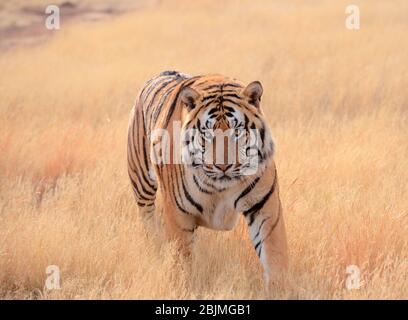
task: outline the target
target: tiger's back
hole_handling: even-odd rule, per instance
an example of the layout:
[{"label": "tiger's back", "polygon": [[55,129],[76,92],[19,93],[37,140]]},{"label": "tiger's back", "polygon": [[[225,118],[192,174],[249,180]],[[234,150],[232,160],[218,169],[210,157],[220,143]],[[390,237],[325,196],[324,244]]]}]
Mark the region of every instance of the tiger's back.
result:
[{"label": "tiger's back", "polygon": [[128,172],[136,200],[139,207],[149,215],[154,213],[155,206],[154,203],[156,197],[157,183],[152,164],[150,160],[150,137],[161,112],[167,110],[162,110],[181,81],[188,79],[188,76],[174,71],[166,71],[148,81],[140,92],[138,96],[130,117],[128,133]]}]

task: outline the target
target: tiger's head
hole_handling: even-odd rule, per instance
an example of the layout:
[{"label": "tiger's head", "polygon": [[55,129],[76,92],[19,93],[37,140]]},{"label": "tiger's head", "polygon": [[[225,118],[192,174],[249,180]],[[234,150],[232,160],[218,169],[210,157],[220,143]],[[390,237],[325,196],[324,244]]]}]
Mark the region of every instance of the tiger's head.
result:
[{"label": "tiger's head", "polygon": [[228,185],[233,183],[249,175],[261,174],[274,151],[274,145],[272,137],[260,105],[263,89],[259,81],[252,82],[245,87],[238,81],[219,76],[204,79],[193,85],[182,88],[179,95],[179,100],[182,105],[182,154],[184,163],[196,170],[201,170],[204,176],[214,181],[218,181]]}]

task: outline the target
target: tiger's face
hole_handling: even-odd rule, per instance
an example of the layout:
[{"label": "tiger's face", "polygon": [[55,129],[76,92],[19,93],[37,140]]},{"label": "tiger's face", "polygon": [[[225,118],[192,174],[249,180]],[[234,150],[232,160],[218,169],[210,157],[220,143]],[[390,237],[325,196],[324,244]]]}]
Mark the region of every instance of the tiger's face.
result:
[{"label": "tiger's face", "polygon": [[274,143],[260,107],[260,101],[263,90],[260,82],[252,82],[246,87],[234,82],[224,81],[204,87],[184,88],[180,93],[180,99],[185,108],[185,119],[182,129],[182,138],[183,158],[184,162],[195,170],[199,170],[209,179],[227,184],[233,183],[249,175],[260,174],[264,169],[267,161],[273,155]]}]

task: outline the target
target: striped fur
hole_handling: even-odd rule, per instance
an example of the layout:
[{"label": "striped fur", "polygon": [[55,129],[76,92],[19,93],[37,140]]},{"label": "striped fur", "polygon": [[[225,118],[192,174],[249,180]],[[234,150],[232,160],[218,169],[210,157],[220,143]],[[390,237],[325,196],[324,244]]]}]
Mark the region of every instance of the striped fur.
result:
[{"label": "striped fur", "polygon": [[[273,159],[274,146],[271,134],[260,107],[262,87],[258,81],[245,86],[237,80],[218,75],[198,76],[193,77],[174,71],[166,71],[147,82],[138,97],[130,118],[128,136],[128,170],[131,183],[139,209],[144,219],[148,219],[154,215],[156,194],[159,189],[163,197],[163,214],[169,238],[178,240],[184,252],[188,253],[197,227],[201,226],[219,230],[230,230],[236,225],[240,215],[244,216],[248,224],[249,233],[256,252],[260,258],[267,279],[286,268],[287,260],[285,231],[279,195],[279,187],[276,169]],[[223,133],[233,132],[222,140],[236,146],[235,155],[244,159],[233,164],[203,161],[211,147],[218,148],[214,136],[215,131]],[[154,155],[165,145],[170,153],[170,163],[158,163]],[[159,129],[167,130],[170,138],[167,144],[163,144],[163,137],[153,134]],[[255,130],[258,134],[258,144],[251,145],[250,130]],[[182,147],[181,157],[186,157],[189,161],[177,162],[179,154],[174,154],[174,149]],[[175,139],[176,135],[174,123],[180,123],[182,139]],[[252,172],[253,166],[252,162],[257,164],[256,170]],[[244,142],[243,147],[239,146],[239,142]],[[223,160],[227,159],[225,153]]]}]

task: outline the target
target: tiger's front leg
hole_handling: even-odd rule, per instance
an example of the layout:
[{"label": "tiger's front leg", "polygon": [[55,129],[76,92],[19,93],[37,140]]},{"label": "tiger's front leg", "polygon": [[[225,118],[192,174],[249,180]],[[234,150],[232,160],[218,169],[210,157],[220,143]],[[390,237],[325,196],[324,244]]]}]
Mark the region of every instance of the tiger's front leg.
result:
[{"label": "tiger's front leg", "polygon": [[191,249],[194,242],[195,236],[195,231],[197,227],[196,221],[192,216],[180,211],[170,198],[165,196],[163,210],[163,215],[165,226],[167,239],[170,241],[176,241],[181,253],[185,258],[189,258],[191,255]]},{"label": "tiger's front leg", "polygon": [[263,197],[255,204],[250,208],[243,212],[248,224],[250,236],[254,246],[255,250],[259,257],[264,270],[264,276],[268,287],[278,284],[283,284],[285,272],[288,267],[287,244],[286,233],[279,194],[277,177],[275,172],[273,185]]}]

